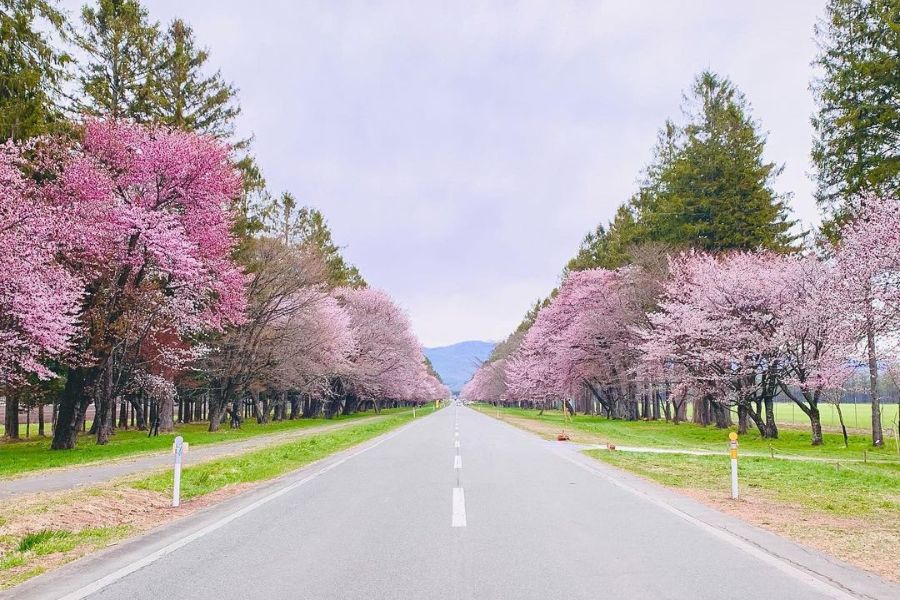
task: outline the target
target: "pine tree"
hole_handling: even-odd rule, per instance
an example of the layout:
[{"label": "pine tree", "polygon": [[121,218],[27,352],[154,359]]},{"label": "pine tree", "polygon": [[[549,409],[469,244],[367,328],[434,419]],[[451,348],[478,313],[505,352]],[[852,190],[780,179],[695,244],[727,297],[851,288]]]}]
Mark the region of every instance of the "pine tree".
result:
[{"label": "pine tree", "polygon": [[86,57],[80,68],[79,79],[81,96],[75,101],[75,108],[83,113],[113,118],[131,118],[141,122],[150,120],[154,89],[154,75],[159,63],[159,24],[150,21],[148,13],[138,0],[99,0],[96,7],[86,6],[82,9],[82,31],[75,36],[76,44]]},{"label": "pine tree", "polygon": [[865,191],[888,197],[897,197],[900,192],[900,3],[895,0],[830,0],[824,17],[815,29],[819,52],[816,63],[822,74],[811,86],[817,97],[818,109],[812,120],[816,133],[812,155],[818,180],[817,199],[827,218],[824,229],[833,238],[841,222],[854,215],[857,197]]},{"label": "pine tree", "polygon": [[58,107],[59,85],[65,77],[64,68],[70,59],[68,55],[54,47],[51,36],[64,34],[64,17],[51,0],[0,0],[0,70],[0,142],[10,139],[21,140],[44,133],[61,124],[61,112]]},{"label": "pine tree", "polygon": [[742,93],[726,78],[705,71],[697,77],[683,104],[686,121],[682,126],[668,119],[659,133],[651,161],[644,173],[644,179],[637,193],[619,208],[608,226],[601,225],[585,236],[575,257],[567,263],[564,273],[600,267],[614,269],[634,262],[634,254],[644,248],[677,250],[691,247],[711,251],[735,249],[752,250],[762,248],[782,252],[794,249],[798,236],[791,233],[794,222],[789,219],[786,198],[773,191],[772,182],[782,169],[763,159],[765,140],[756,122],[750,117],[748,104]]},{"label": "pine tree", "polygon": [[681,247],[689,246],[712,251],[735,249],[751,250],[762,248],[777,251],[792,250],[796,237],[789,232],[794,224],[789,218],[785,198],[775,193],[771,184],[782,168],[763,159],[765,139],[756,122],[750,117],[748,104],[744,96],[728,79],[710,72],[703,72],[696,78],[689,94],[684,97],[683,109],[688,123],[675,129],[668,122],[657,147],[655,160],[647,172],[647,180],[634,202],[641,222],[647,229],[649,239]]},{"label": "pine tree", "polygon": [[230,138],[234,132],[234,121],[240,112],[240,108],[236,101],[237,89],[223,81],[220,71],[208,75],[205,71],[209,55],[208,49],[198,48],[192,28],[181,19],[175,19],[169,26],[160,49],[159,64],[153,79],[153,92],[150,113],[155,121],[185,130],[198,132],[225,139]]},{"label": "pine tree", "polygon": [[293,195],[286,191],[276,198],[267,198],[258,214],[264,230],[287,245],[309,248],[319,253],[325,262],[329,284],[333,286],[365,287],[367,285],[356,266],[349,264],[342,255],[340,249],[334,242],[326,220],[320,211],[314,208],[299,205]]},{"label": "pine tree", "polygon": [[567,263],[564,274],[570,271],[578,271],[596,268],[616,269],[631,262],[631,253],[634,246],[646,241],[646,234],[645,227],[636,220],[633,201],[619,206],[613,219],[607,228],[600,224],[594,232],[589,232],[584,238],[575,257]]}]

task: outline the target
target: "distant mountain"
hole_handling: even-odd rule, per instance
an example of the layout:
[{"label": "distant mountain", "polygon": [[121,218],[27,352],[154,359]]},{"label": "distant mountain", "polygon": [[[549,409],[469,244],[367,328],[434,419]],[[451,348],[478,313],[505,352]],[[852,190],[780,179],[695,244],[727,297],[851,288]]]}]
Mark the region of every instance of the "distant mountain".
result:
[{"label": "distant mountain", "polygon": [[447,346],[424,349],[424,353],[432,363],[435,370],[440,376],[445,384],[454,392],[459,392],[462,387],[471,377],[481,363],[489,356],[496,344],[492,342],[478,341],[466,341]]}]

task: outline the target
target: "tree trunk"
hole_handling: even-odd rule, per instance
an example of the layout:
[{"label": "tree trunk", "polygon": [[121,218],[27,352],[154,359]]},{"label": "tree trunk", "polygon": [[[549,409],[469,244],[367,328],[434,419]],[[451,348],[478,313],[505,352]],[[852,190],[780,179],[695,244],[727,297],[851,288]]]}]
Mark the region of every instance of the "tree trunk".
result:
[{"label": "tree trunk", "polygon": [[109,441],[115,421],[115,399],[111,397],[113,384],[113,370],[111,364],[107,364],[103,370],[101,383],[97,387],[95,395],[98,413],[95,416],[95,425],[97,440],[97,445],[105,445]]},{"label": "tree trunk", "polygon": [[839,418],[839,420],[842,430],[845,448],[848,448],[848,435],[846,427],[844,421],[842,413],[840,404],[837,402],[836,407]]},{"label": "tree trunk", "polygon": [[12,440],[16,440],[20,439],[19,417],[18,411],[19,405],[18,395],[14,393],[10,393],[6,396],[5,419],[5,438]]},{"label": "tree trunk", "polygon": [[217,398],[214,402],[211,397],[208,407],[208,415],[209,421],[208,432],[214,432],[218,431],[222,415],[222,408],[225,402],[220,402]]},{"label": "tree trunk", "polygon": [[710,408],[715,421],[715,426],[720,429],[727,429],[733,424],[732,422],[730,410],[725,406],[720,403],[710,399]]},{"label": "tree trunk", "polygon": [[235,395],[232,403],[231,420],[231,429],[241,428],[241,408],[243,404],[243,398],[239,395]]},{"label": "tree trunk", "polygon": [[44,414],[45,404],[38,404],[38,435],[41,437],[45,437],[45,418]]},{"label": "tree trunk", "polygon": [[709,425],[711,421],[710,416],[709,400],[707,396],[696,396],[693,400],[693,409],[692,420],[695,424],[699,424],[704,426]]},{"label": "tree trunk", "polygon": [[880,407],[880,400],[878,394],[878,369],[875,345],[875,338],[871,319],[867,319],[867,346],[870,386],[871,401],[872,429],[872,442],[873,446],[878,447],[883,446],[883,434]]},{"label": "tree trunk", "polygon": [[57,450],[74,448],[77,441],[77,435],[83,424],[86,410],[89,402],[84,393],[85,388],[95,377],[96,369],[80,368],[74,368],[69,370],[65,386],[60,398],[57,416],[57,424],[54,430],[54,436],[50,448]]},{"label": "tree trunk", "polygon": [[823,445],[823,438],[820,414],[819,409],[814,404],[810,409],[809,415],[812,431],[812,446]]},{"label": "tree trunk", "polygon": [[251,396],[253,404],[253,409],[258,424],[264,424],[269,422],[269,412],[268,401],[259,391],[251,391]]},{"label": "tree trunk", "polygon": [[765,411],[765,433],[764,437],[768,439],[778,439],[778,429],[775,421],[774,408],[774,403],[773,398],[769,397],[764,399]]},{"label": "tree trunk", "polygon": [[131,401],[135,424],[136,428],[141,431],[147,430],[147,426],[141,398],[136,399],[132,398]]},{"label": "tree trunk", "polygon": [[119,429],[127,430],[129,426],[129,417],[128,404],[126,400],[122,399],[120,403],[119,412],[120,410],[119,419]]},{"label": "tree trunk", "polygon": [[737,408],[738,412],[738,433],[742,435],[747,434],[749,426],[748,408],[739,405]]},{"label": "tree trunk", "polygon": [[166,394],[164,398],[158,403],[159,409],[159,432],[168,433],[174,432],[174,398],[170,395]]}]

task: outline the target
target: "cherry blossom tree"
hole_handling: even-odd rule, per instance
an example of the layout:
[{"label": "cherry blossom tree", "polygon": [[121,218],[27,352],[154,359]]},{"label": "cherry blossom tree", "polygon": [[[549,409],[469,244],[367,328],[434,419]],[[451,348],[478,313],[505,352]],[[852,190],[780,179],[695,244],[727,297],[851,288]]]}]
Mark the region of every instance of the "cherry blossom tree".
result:
[{"label": "cherry blossom tree", "polygon": [[695,395],[695,414],[709,409],[718,427],[729,426],[728,405],[737,405],[740,415],[750,417],[764,437],[777,437],[773,402],[779,387],[780,375],[779,348],[775,338],[775,323],[772,317],[772,307],[782,301],[790,291],[782,271],[781,257],[771,253],[740,253],[717,256],[701,253],[690,253],[674,258],[670,267],[671,274],[659,312],[651,316],[652,329],[645,336],[644,350],[648,360],[657,364],[673,361],[683,366],[686,378],[681,384],[690,387]]},{"label": "cherry blossom tree", "polygon": [[290,247],[275,239],[264,237],[251,240],[245,252],[245,259],[249,273],[247,286],[248,302],[243,321],[213,341],[211,349],[199,367],[209,393],[209,431],[217,431],[224,415],[230,406],[232,427],[240,426],[241,405],[248,391],[256,392],[274,378],[286,377],[287,366],[281,363],[289,346],[297,343],[296,328],[305,325],[309,313],[320,299],[319,292],[325,282],[326,274],[324,262],[317,254]]},{"label": "cherry blossom tree", "polygon": [[349,316],[333,296],[318,288],[307,288],[296,293],[289,301],[295,309],[283,322],[272,325],[282,332],[276,345],[274,367],[264,374],[265,381],[272,390],[282,395],[281,406],[286,401],[288,394],[292,394],[291,407],[291,419],[297,416],[300,395],[321,397],[329,394],[331,381],[335,378],[348,375],[351,371],[350,357],[355,347]]},{"label": "cherry blossom tree", "polygon": [[461,398],[468,401],[477,401],[499,403],[508,400],[508,392],[506,382],[507,377],[506,373],[508,358],[501,358],[483,365],[473,374],[472,379],[464,385],[460,393]]},{"label": "cherry blossom tree", "polygon": [[66,224],[60,211],[46,200],[36,182],[23,171],[28,169],[30,147],[10,143],[0,146],[0,388],[21,383],[31,374],[45,380],[55,375],[48,366],[48,360],[69,355],[73,338],[78,330],[78,320],[83,283],[58,257],[61,248],[58,242],[65,234]]},{"label": "cherry blossom tree", "polygon": [[[341,379],[341,393],[337,401],[342,402],[344,412],[355,410],[358,405],[370,403],[379,411],[381,400],[417,401],[417,394],[421,391],[419,386],[430,377],[425,366],[421,346],[413,333],[407,316],[384,291],[369,287],[365,288],[340,288],[334,293],[349,315],[356,349],[351,357],[352,367],[350,375]],[[338,409],[334,406],[329,412],[334,413]]]},{"label": "cherry blossom tree", "polygon": [[900,326],[900,199],[867,196],[860,199],[858,216],[841,229],[841,241],[837,248],[836,259],[840,270],[839,291],[843,305],[853,315],[856,334],[864,353],[868,367],[872,410],[872,445],[879,446],[884,444],[878,388],[879,372],[879,353],[894,345],[893,339]]},{"label": "cherry blossom tree", "polygon": [[783,257],[780,271],[789,292],[780,297],[781,301],[771,307],[775,334],[773,342],[779,347],[780,389],[810,418],[813,446],[823,443],[819,405],[829,392],[839,391],[852,373],[851,357],[854,345],[854,334],[851,314],[841,300],[841,272],[834,263],[810,255]]},{"label": "cherry blossom tree", "polygon": [[[229,162],[229,148],[210,138],[172,130],[111,121],[90,121],[84,124],[79,144],[49,152],[34,166],[44,182],[40,191],[69,223],[65,254],[84,282],[81,308],[85,326],[76,340],[81,361],[70,369],[62,396],[52,448],[57,449],[74,448],[77,432],[89,402],[96,401],[101,413],[122,389],[114,387],[122,330],[128,327],[129,307],[153,297],[150,303],[158,309],[142,329],[169,330],[184,338],[242,321],[245,304],[245,276],[230,258],[235,243],[230,233],[232,217],[228,206],[240,193],[240,177]],[[169,359],[178,361],[177,350]]]}]

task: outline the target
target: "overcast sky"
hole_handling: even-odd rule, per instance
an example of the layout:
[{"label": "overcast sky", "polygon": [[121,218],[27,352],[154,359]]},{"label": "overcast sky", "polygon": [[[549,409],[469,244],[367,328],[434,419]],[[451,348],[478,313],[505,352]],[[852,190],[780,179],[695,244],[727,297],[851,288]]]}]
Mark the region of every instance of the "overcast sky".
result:
[{"label": "overcast sky", "polygon": [[[471,339],[499,340],[515,327],[530,304],[557,284],[560,272],[586,231],[603,221],[633,192],[659,128],[667,117],[679,117],[680,96],[697,72],[709,68],[729,76],[745,92],[768,137],[767,157],[786,166],[775,187],[793,194],[794,215],[806,223],[817,221],[808,172],[813,102],[808,87],[815,48],[811,32],[825,0],[694,1],[516,2],[408,2],[145,0],[153,17],[166,23],[177,15],[191,22],[200,41],[211,49],[211,62],[240,89],[240,131],[255,135],[254,149],[272,192],[288,191],[325,212],[338,242],[371,284],[386,289],[408,310],[419,338],[427,347]],[[74,11],[82,2],[66,2]]]}]

